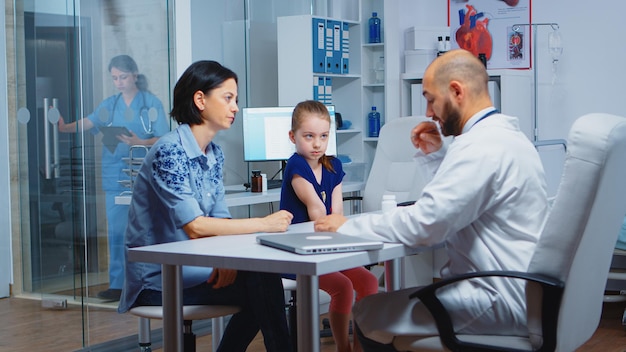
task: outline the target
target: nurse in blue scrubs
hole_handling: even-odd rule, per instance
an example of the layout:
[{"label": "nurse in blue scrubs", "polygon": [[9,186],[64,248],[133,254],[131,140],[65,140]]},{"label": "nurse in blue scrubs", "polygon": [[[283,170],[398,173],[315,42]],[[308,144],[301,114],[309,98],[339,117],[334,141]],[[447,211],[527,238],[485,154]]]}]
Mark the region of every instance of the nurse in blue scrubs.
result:
[{"label": "nurse in blue scrubs", "polygon": [[[106,199],[106,212],[108,228],[109,263],[109,288],[98,293],[99,297],[107,301],[118,301],[124,280],[124,234],[128,220],[128,205],[115,205],[115,196],[130,189],[118,181],[129,180],[129,175],[122,170],[129,167],[124,158],[129,156],[130,147],[139,145],[148,147],[155,143],[158,138],[169,131],[169,125],[161,101],[153,94],[148,91],[146,77],[138,72],[138,65],[129,55],[120,55],[112,58],[108,68],[116,88],[119,92],[102,101],[96,109],[86,117],[67,124],[62,117],[58,120],[59,132],[76,133],[89,130],[93,134],[103,133],[102,162],[102,186]],[[133,156],[143,157],[141,149],[133,149]],[[108,127],[125,127],[129,132],[121,133],[119,129],[108,129]]]}]

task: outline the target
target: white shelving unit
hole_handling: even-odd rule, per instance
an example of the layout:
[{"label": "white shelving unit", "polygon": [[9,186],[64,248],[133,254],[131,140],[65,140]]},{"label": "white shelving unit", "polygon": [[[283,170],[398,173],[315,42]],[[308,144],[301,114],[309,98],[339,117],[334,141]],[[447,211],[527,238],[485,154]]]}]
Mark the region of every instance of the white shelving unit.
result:
[{"label": "white shelving unit", "polygon": [[[332,81],[332,102],[337,112],[341,113],[343,120],[349,120],[352,124],[351,129],[337,131],[338,153],[349,156],[359,171],[363,173],[363,182],[368,173],[375,150],[377,138],[369,138],[367,128],[367,115],[374,105],[381,114],[381,125],[383,125],[386,117],[385,108],[386,104],[385,89],[385,82],[375,82],[373,70],[374,65],[384,53],[385,43],[368,44],[368,21],[373,11],[377,12],[382,22],[383,28],[380,34],[384,37],[384,12],[382,0],[360,0],[360,19],[354,20],[307,15],[281,17],[277,19],[278,75],[278,102],[280,106],[291,106],[307,99],[313,99],[313,83],[321,77],[329,77]],[[314,52],[314,28],[313,23],[314,19],[332,20],[341,22],[348,25],[349,45],[349,73],[320,73],[313,70]]]}]

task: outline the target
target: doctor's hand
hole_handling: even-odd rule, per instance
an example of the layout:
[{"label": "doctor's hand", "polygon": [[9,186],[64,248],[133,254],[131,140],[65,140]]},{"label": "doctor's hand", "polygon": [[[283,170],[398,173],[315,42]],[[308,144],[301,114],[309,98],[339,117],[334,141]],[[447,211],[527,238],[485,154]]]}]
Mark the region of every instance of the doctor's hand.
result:
[{"label": "doctor's hand", "polygon": [[214,283],[213,288],[217,289],[225,287],[231,285],[235,280],[237,276],[237,270],[228,269],[224,269],[214,268],[213,272],[207,281],[209,284]]},{"label": "doctor's hand", "polygon": [[281,210],[261,218],[262,224],[261,232],[282,232],[286,231],[288,227],[291,223],[293,216],[291,213],[285,210]]},{"label": "doctor's hand", "polygon": [[331,214],[318,219],[314,223],[314,230],[317,232],[336,232],[338,228],[344,224],[348,219],[342,215],[338,214]]},{"label": "doctor's hand", "polygon": [[425,121],[417,125],[411,132],[411,140],[414,146],[419,149],[425,154],[429,154],[433,152],[438,151],[442,146],[442,138],[438,130],[436,123],[431,121]]}]

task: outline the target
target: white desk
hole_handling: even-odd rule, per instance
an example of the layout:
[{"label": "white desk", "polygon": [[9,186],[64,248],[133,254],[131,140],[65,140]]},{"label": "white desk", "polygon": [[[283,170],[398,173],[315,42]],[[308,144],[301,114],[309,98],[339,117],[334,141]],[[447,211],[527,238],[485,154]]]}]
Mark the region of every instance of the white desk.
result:
[{"label": "white desk", "polygon": [[[244,185],[234,185],[230,186],[226,186],[227,193],[225,197],[226,202],[229,207],[275,202],[280,200],[280,188],[272,189],[269,190],[265,193],[253,193],[248,190],[247,192],[243,186]],[[356,192],[363,190],[365,183],[363,182],[344,182],[342,186],[343,193]],[[126,192],[123,194],[115,197],[115,204],[122,205],[129,205],[131,200],[131,194]]]},{"label": "white desk", "polygon": [[[381,250],[319,255],[299,255],[261,245],[256,242],[256,234],[248,235],[222,236],[141,247],[130,249],[127,258],[132,261],[157,263],[162,265],[163,295],[163,316],[164,352],[182,351],[182,290],[181,265],[217,267],[251,271],[297,274],[297,282],[298,352],[320,352],[319,319],[319,307],[318,276],[324,274],[373,263],[384,262],[388,265],[388,279],[394,280],[393,289],[398,288],[397,280],[398,266],[394,259],[417,253],[421,249],[413,249],[400,244],[385,244]],[[289,232],[299,232],[312,231],[312,222],[290,226]]]}]

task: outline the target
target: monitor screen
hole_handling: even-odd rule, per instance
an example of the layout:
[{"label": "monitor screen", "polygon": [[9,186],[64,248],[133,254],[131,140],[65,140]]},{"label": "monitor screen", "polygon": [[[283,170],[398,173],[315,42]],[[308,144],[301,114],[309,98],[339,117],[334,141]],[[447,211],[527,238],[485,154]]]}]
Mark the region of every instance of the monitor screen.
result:
[{"label": "monitor screen", "polygon": [[[291,119],[294,106],[290,107],[276,107],[244,108],[242,113],[243,127],[243,135],[244,157],[244,161],[263,161],[288,160],[295,151],[295,146],[290,140],[288,134],[291,128]],[[337,154],[336,139],[336,130],[334,106],[327,105],[331,120],[329,141],[326,154],[336,156]]]}]

